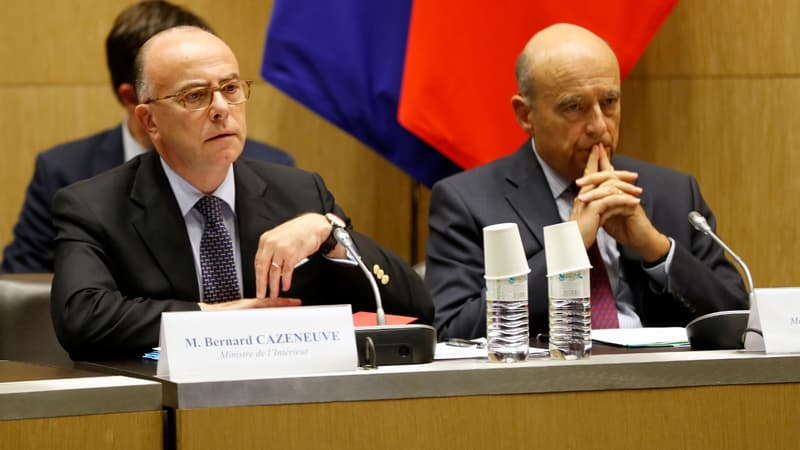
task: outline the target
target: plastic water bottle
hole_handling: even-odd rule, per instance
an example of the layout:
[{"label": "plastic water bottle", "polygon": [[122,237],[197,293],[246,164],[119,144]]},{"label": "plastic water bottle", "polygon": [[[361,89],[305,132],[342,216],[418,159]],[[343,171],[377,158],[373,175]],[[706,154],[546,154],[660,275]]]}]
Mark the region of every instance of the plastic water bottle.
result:
[{"label": "plastic water bottle", "polygon": [[549,305],[549,351],[552,359],[567,360],[581,359],[590,356],[592,347],[591,334],[591,310],[589,276],[589,269],[552,275],[548,279]]},{"label": "plastic water bottle", "polygon": [[528,286],[527,279],[530,271],[518,227],[517,223],[503,223],[483,227],[486,290],[487,338],[488,357],[493,362],[515,362],[527,359],[529,344],[528,299]]},{"label": "plastic water bottle", "polygon": [[486,279],[487,318],[487,344],[489,360],[497,362],[510,362],[523,361],[528,357],[529,339],[528,302],[528,290],[527,275],[498,279]]}]

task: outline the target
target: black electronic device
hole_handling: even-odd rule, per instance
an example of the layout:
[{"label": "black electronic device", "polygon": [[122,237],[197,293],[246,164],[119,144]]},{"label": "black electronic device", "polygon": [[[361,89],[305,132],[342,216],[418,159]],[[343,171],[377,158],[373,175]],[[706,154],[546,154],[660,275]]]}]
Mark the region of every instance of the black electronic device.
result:
[{"label": "black electronic device", "polygon": [[387,325],[360,327],[355,328],[355,332],[359,363],[360,367],[376,367],[380,365],[394,365],[428,363],[433,361],[436,344],[436,330],[429,325],[415,324],[408,325]]},{"label": "black electronic device", "polygon": [[743,348],[743,337],[749,317],[749,310],[732,310],[711,313],[698,317],[686,325],[686,332],[691,348],[697,350],[739,349]]}]

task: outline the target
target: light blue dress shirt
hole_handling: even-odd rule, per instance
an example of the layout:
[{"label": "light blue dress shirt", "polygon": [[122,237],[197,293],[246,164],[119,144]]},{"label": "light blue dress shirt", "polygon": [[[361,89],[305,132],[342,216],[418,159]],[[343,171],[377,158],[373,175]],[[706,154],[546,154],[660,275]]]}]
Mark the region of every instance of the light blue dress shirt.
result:
[{"label": "light blue dress shirt", "polygon": [[127,162],[135,157],[148,151],[148,149],[140,145],[133,137],[128,127],[128,120],[132,119],[124,119],[121,125],[124,162]]}]

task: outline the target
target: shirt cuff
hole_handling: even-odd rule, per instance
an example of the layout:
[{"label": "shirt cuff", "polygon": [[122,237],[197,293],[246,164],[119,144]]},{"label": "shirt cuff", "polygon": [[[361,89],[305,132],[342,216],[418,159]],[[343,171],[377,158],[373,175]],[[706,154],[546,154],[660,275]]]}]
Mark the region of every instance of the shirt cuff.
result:
[{"label": "shirt cuff", "polygon": [[345,259],[328,257],[327,255],[321,255],[325,258],[330,261],[337,263],[350,265],[354,266],[359,265],[354,261],[350,259]]}]

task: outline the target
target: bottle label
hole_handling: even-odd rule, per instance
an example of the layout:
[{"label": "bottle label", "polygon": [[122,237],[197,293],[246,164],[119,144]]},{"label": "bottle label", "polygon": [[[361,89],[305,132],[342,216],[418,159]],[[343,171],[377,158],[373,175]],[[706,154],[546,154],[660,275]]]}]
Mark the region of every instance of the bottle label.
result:
[{"label": "bottle label", "polygon": [[486,280],[486,299],[493,301],[527,301],[528,297],[528,290],[527,275],[502,279],[490,280]]},{"label": "bottle label", "polygon": [[589,277],[589,269],[552,275],[548,280],[549,294],[549,298],[585,298],[590,297],[591,293]]}]

